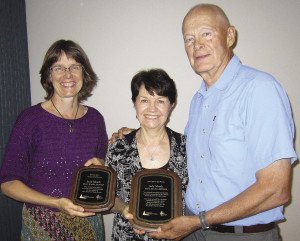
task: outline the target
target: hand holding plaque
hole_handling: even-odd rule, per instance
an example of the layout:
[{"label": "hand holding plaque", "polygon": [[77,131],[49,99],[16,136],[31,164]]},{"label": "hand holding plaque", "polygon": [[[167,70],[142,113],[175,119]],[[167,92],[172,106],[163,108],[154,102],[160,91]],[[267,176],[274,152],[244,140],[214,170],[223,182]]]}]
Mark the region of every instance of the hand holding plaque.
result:
[{"label": "hand holding plaque", "polygon": [[91,212],[100,212],[109,210],[114,204],[115,198],[116,178],[116,174],[114,170],[108,167],[104,166],[96,165],[85,167],[81,167],[77,172],[74,178],[71,196],[71,200],[76,204],[82,206],[86,211]]},{"label": "hand holding plaque", "polygon": [[137,173],[133,176],[130,197],[129,212],[133,214],[133,218],[132,223],[135,228],[147,231],[153,231],[162,224],[167,222],[178,216],[182,216],[182,198],[181,181],[177,174],[171,171],[160,169],[146,169]]}]

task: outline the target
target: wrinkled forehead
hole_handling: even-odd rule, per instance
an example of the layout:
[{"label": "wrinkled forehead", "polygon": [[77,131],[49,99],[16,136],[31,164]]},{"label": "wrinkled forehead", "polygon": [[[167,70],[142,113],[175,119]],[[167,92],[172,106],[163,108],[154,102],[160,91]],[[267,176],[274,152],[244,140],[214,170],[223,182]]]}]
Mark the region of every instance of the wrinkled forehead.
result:
[{"label": "wrinkled forehead", "polygon": [[192,9],[185,17],[182,24],[182,30],[183,34],[185,32],[187,28],[196,28],[202,26],[208,26],[214,28],[228,28],[229,24],[228,20],[226,16],[225,17],[216,10],[212,8],[206,7],[204,7]]}]

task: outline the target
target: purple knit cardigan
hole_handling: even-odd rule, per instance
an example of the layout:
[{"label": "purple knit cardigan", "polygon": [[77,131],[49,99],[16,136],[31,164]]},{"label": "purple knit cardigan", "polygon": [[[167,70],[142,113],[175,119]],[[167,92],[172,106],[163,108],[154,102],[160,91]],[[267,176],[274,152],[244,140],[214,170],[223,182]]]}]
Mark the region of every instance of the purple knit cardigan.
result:
[{"label": "purple knit cardigan", "polygon": [[71,188],[72,180],[75,171],[89,159],[93,157],[98,157],[104,159],[107,149],[108,138],[103,117],[96,109],[89,107],[87,113],[82,117],[73,121],[74,132],[69,134],[69,128],[66,121],[46,111],[38,104],[27,109],[22,112],[17,119],[13,129],[5,151],[3,162],[0,171],[0,183],[15,180],[20,180],[30,187],[44,194],[56,197],[69,197]]}]

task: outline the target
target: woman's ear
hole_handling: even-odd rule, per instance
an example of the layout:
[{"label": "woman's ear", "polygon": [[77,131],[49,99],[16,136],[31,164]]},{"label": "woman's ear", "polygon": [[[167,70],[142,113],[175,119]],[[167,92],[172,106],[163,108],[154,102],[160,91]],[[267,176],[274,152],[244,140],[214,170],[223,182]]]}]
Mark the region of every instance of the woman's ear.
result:
[{"label": "woman's ear", "polygon": [[175,109],[176,103],[173,103],[170,108],[171,111],[173,111],[174,107]]}]

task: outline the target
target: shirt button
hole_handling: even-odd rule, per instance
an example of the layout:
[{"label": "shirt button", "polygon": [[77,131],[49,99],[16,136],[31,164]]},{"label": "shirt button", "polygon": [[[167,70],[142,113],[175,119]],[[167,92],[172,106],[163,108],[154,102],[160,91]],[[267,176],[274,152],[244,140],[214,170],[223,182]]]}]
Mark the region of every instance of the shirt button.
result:
[{"label": "shirt button", "polygon": [[204,158],[206,156],[203,154],[199,157]]},{"label": "shirt button", "polygon": [[205,134],[206,132],[205,128],[204,130],[203,128],[202,133]]}]

